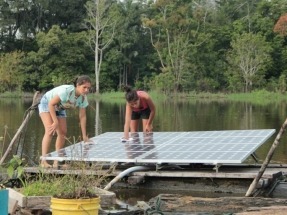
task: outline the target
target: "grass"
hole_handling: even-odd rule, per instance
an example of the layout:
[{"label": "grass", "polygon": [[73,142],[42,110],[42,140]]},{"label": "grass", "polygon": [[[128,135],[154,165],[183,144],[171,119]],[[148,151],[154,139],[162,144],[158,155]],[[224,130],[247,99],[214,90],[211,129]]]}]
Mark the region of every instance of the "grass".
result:
[{"label": "grass", "polygon": [[286,94],[277,92],[271,92],[264,90],[260,90],[258,91],[254,91],[250,93],[245,93],[229,94],[227,95],[227,99],[231,101],[238,101],[254,103],[261,104],[266,104],[266,103],[286,101],[287,99]]},{"label": "grass", "polygon": [[[258,103],[263,103],[278,102],[282,101],[287,100],[287,97],[285,93],[275,92],[270,92],[266,90],[259,90],[248,93],[221,93],[199,92],[199,93],[194,91],[186,93],[187,92],[182,92],[174,94],[175,93],[166,94],[156,91],[152,91],[148,92],[152,98],[156,101],[166,101],[170,100],[179,101],[189,101],[202,100],[207,101],[222,100],[243,102]],[[102,101],[106,103],[125,103],[125,92],[118,92],[112,91],[110,92],[105,92],[101,94],[89,94],[88,97],[91,100],[98,100]],[[32,98],[35,93],[29,93],[21,92],[23,93],[13,92],[6,92],[1,94],[0,93],[0,98]]]},{"label": "grass", "polygon": [[18,91],[13,92],[7,91],[8,92],[0,93],[0,98],[31,98],[29,97],[33,98],[34,93],[32,92],[16,92]]}]

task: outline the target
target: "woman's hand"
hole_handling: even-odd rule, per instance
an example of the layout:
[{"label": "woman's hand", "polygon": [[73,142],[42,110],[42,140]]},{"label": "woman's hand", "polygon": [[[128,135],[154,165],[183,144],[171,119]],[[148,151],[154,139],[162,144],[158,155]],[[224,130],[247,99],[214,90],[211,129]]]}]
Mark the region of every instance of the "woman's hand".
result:
[{"label": "woman's hand", "polygon": [[153,128],[153,126],[148,124],[147,124],[145,128],[145,132],[152,132]]},{"label": "woman's hand", "polygon": [[85,143],[89,142],[89,137],[87,136],[83,136],[83,142]]},{"label": "woman's hand", "polygon": [[58,121],[54,122],[49,126],[49,130],[48,131],[50,135],[54,135],[55,134],[58,127],[58,122],[56,122]]}]

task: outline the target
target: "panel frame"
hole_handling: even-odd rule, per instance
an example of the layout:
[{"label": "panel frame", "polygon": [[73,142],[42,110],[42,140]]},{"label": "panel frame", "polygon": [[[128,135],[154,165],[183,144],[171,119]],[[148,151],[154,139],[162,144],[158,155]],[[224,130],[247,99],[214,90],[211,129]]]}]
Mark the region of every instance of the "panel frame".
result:
[{"label": "panel frame", "polygon": [[[158,165],[167,163],[172,164],[193,164],[197,163],[218,165],[231,164],[239,164],[243,162],[252,154],[275,133],[275,129],[256,129],[254,130],[235,130],[213,131],[200,131],[178,132],[156,132],[149,134],[140,132],[131,134],[133,141],[125,143],[121,142],[122,132],[107,132],[91,138],[89,143],[78,142],[62,149],[58,153],[54,151],[41,158],[47,160],[70,161],[80,161],[120,163],[149,164],[154,164]],[[216,157],[227,156],[223,154],[231,154],[235,158],[210,159],[207,157],[218,156]],[[189,159],[190,158],[183,159],[183,155],[188,156],[194,152],[197,158]],[[191,149],[194,148],[194,151],[185,151],[184,147]],[[239,147],[239,150],[232,150],[232,147]],[[202,147],[205,151],[195,150]],[[160,153],[159,159],[154,157]],[[145,143],[147,137],[150,142]],[[215,149],[209,150],[208,146]],[[91,154],[88,157],[85,153]],[[176,149],[181,147],[181,151]],[[64,155],[68,153],[68,157]],[[200,152],[202,155],[200,158]],[[165,156],[171,156],[168,158]]]}]

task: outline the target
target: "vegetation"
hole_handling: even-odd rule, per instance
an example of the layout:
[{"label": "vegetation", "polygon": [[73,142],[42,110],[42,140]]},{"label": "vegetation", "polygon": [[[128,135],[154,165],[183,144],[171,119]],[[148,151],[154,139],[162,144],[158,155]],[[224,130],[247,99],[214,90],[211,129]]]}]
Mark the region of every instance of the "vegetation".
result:
[{"label": "vegetation", "polygon": [[167,95],[180,92],[185,93],[201,92],[218,93],[238,93],[262,90],[273,92],[286,92],[287,62],[286,41],[287,4],[286,0],[256,0],[248,1],[244,0],[194,1],[158,0],[154,1],[148,0],[137,1],[133,0],[110,0],[92,1],[88,0],[50,1],[35,0],[31,1],[9,0],[0,0],[1,11],[0,16],[0,86],[0,93],[9,92],[32,92],[36,90],[43,91],[64,83],[71,83],[78,74],[89,74],[93,79],[94,92],[101,93],[118,91],[121,85],[129,84],[139,89],[159,92]]},{"label": "vegetation", "polygon": [[[58,198],[72,199],[87,198],[97,197],[98,194],[96,188],[100,188],[114,171],[115,165],[105,165],[105,163],[99,162],[92,163],[76,160],[78,161],[70,161],[68,166],[69,168],[69,174],[63,175],[49,172],[47,169],[39,168],[38,174],[29,174],[24,172],[25,160],[16,155],[14,155],[12,159],[4,166],[0,166],[1,169],[5,167],[8,175],[8,179],[1,179],[1,185],[18,189],[24,196],[52,196]],[[90,174],[92,170],[93,174]]]},{"label": "vegetation", "polygon": [[[76,162],[71,162],[70,169],[70,174],[63,175],[47,173],[44,169],[39,169],[39,173],[34,177],[26,178],[25,185],[21,187],[19,191],[26,196],[52,196],[58,198],[69,199],[90,198],[97,197],[97,193],[95,188],[103,186],[103,182],[108,179],[107,178],[113,170],[114,166],[112,166],[107,169],[103,169],[104,165],[100,162],[92,165],[88,167],[86,163]],[[92,171],[97,172],[98,175],[94,175],[88,174],[88,171]]]}]

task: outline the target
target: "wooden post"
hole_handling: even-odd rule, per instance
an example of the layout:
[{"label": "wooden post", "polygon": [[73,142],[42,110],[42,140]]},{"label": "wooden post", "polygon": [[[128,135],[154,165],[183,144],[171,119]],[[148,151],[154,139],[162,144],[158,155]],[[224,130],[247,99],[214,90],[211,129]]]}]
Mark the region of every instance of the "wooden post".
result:
[{"label": "wooden post", "polygon": [[251,184],[248,190],[245,195],[247,197],[251,196],[259,181],[263,174],[271,159],[273,155],[275,150],[279,143],[282,135],[285,131],[287,124],[287,119],[285,119],[285,121],[282,126],[273,143],[265,159],[265,160],[262,165],[257,175]]},{"label": "wooden post", "polygon": [[40,92],[38,91],[37,90],[33,97],[33,101],[31,106],[28,110],[28,114],[27,112],[26,116],[21,125],[14,136],[9,145],[6,151],[2,157],[0,161],[0,165],[2,165],[2,164],[9,153],[12,149],[13,144],[15,143],[22,131],[24,129],[33,113],[36,107],[39,102],[39,98]]}]

